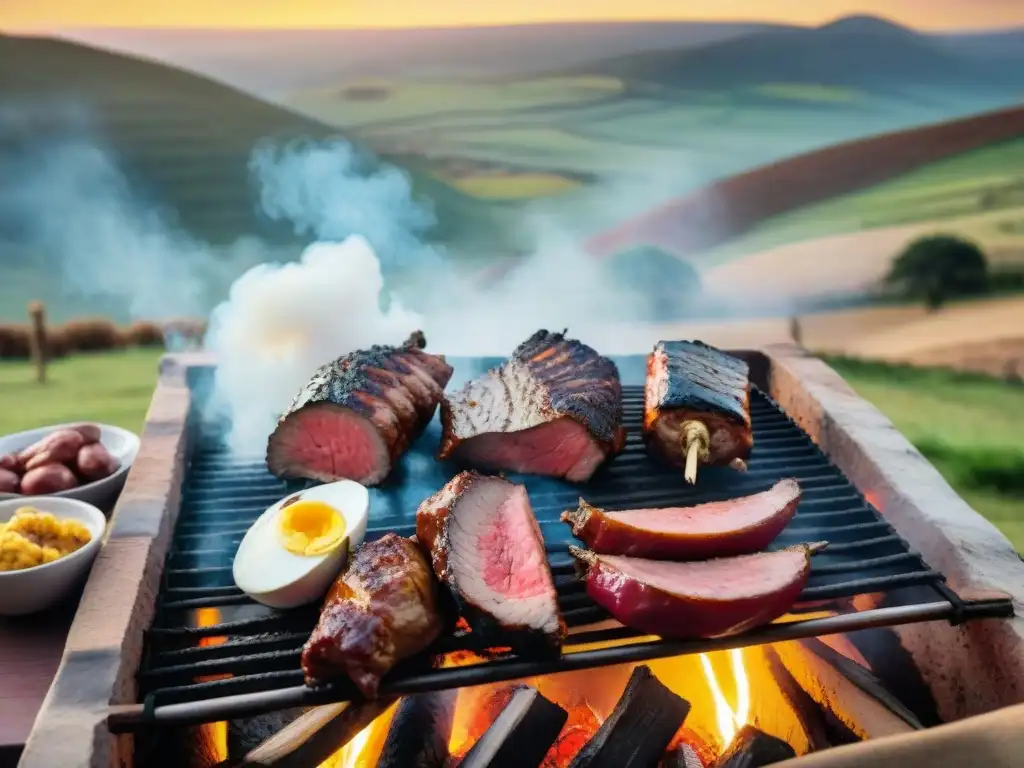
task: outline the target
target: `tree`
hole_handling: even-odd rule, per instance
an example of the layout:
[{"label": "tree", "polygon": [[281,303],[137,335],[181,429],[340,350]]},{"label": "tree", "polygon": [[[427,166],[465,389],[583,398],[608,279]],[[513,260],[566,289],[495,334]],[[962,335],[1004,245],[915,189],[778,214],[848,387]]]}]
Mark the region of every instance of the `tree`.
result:
[{"label": "tree", "polygon": [[908,244],[895,259],[885,280],[887,285],[899,291],[908,298],[923,299],[930,309],[936,309],[952,298],[982,293],[989,288],[989,275],[987,259],[979,247],[974,243],[956,236],[939,234],[922,237]]},{"label": "tree", "polygon": [[661,321],[676,319],[687,314],[693,298],[701,292],[701,279],[697,270],[685,260],[658,248],[644,245],[610,256],[605,263],[605,267],[617,286],[621,287],[630,305],[625,311],[638,310],[632,314],[640,314],[644,320]]}]

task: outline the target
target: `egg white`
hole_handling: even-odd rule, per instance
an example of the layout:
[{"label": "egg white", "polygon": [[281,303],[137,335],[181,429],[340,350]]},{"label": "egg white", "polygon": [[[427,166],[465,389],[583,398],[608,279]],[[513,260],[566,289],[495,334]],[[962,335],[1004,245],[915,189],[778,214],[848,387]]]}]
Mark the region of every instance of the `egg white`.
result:
[{"label": "egg white", "polygon": [[[345,564],[348,554],[362,543],[367,530],[369,507],[369,492],[359,483],[345,480],[319,486],[285,497],[266,510],[247,531],[235,556],[232,570],[235,583],[243,592],[256,601],[273,608],[290,608],[320,600]],[[308,556],[298,555],[286,549],[278,531],[279,522],[285,505],[299,499],[323,502],[338,511],[345,520],[345,542],[332,551],[320,555]]]}]

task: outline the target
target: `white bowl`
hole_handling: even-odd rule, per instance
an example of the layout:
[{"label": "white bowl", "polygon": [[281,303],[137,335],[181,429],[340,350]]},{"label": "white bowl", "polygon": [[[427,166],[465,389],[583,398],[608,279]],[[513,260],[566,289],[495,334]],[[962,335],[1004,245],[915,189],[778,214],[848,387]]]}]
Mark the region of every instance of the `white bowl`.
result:
[{"label": "white bowl", "polygon": [[[123,487],[129,470],[139,451],[140,441],[136,435],[119,427],[88,422],[76,422],[65,424],[55,425],[8,435],[0,438],[0,456],[20,452],[52,432],[82,423],[94,424],[100,428],[101,432],[100,442],[120,463],[118,470],[108,477],[67,490],[48,495],[48,496],[75,499],[102,507],[113,501]],[[0,493],[0,500],[15,499],[25,499],[21,495],[9,493]]]},{"label": "white bowl", "polygon": [[0,523],[6,523],[20,507],[31,507],[41,512],[48,512],[62,519],[75,519],[87,527],[91,535],[90,541],[78,550],[53,562],[18,571],[0,571],[0,616],[19,616],[37,612],[50,607],[66,596],[88,571],[100,548],[106,525],[106,517],[97,507],[82,501],[51,496],[33,496],[0,501]]}]

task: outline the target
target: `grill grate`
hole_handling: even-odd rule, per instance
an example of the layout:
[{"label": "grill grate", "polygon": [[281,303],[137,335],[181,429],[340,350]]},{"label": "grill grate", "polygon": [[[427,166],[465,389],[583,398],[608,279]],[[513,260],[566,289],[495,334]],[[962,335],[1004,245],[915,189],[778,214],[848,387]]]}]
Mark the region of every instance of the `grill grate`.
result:
[{"label": "grill grate", "polygon": [[[813,559],[811,578],[792,614],[779,622],[726,640],[668,641],[642,636],[616,625],[610,629],[586,628],[608,616],[590,601],[574,578],[566,546],[574,540],[558,516],[582,494],[579,487],[546,478],[523,477],[546,541],[562,609],[571,633],[561,659],[540,661],[509,657],[435,670],[423,659],[404,664],[385,679],[381,692],[401,694],[494,682],[521,677],[910,622],[1013,615],[1010,601],[963,602],[945,585],[943,575],[927,566],[805,434],[765,395],[755,389],[750,400],[755,443],[747,473],[703,467],[697,487],[686,486],[679,473],[648,459],[639,432],[644,388],[627,385],[624,389],[625,424],[631,430],[624,452],[600,471],[582,493],[591,503],[611,509],[694,504],[761,491],[783,477],[796,477],[804,491],[796,516],[772,547],[825,539],[830,547]],[[299,662],[301,648],[317,619],[317,607],[279,613],[252,602],[233,585],[230,562],[246,529],[266,507],[294,489],[270,475],[261,461],[236,460],[208,431],[198,427],[179,518],[138,680],[145,703],[109,718],[113,730],[128,730],[149,722],[187,724],[250,716],[278,709],[346,700],[355,695],[352,686],[341,681],[315,690],[304,687]],[[457,469],[433,461],[439,430],[436,421],[405,458],[398,472],[402,482],[371,491],[370,539],[391,530],[411,536],[417,504],[451,477]],[[855,612],[843,599],[859,594],[895,591],[913,596],[898,606]],[[444,639],[441,651],[473,650],[469,635]],[[619,642],[594,650],[575,650],[585,644]]]}]

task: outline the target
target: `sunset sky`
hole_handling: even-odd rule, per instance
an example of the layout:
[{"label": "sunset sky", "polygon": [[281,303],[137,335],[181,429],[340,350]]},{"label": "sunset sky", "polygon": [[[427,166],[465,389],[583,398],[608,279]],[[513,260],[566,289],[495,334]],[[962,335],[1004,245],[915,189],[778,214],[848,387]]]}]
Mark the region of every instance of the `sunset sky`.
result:
[{"label": "sunset sky", "polygon": [[479,0],[0,0],[0,29],[29,31],[88,26],[313,28],[320,27],[406,27],[521,23],[541,21],[674,19],[695,20],[766,20],[814,25],[850,13],[873,13],[919,29],[966,29],[1024,25],[1024,0],[792,0],[566,0],[509,0],[494,2]]}]

